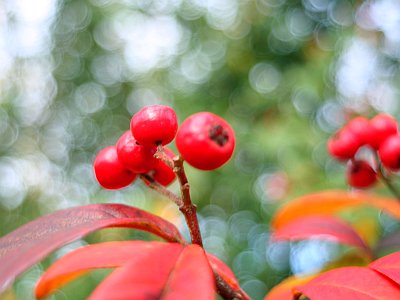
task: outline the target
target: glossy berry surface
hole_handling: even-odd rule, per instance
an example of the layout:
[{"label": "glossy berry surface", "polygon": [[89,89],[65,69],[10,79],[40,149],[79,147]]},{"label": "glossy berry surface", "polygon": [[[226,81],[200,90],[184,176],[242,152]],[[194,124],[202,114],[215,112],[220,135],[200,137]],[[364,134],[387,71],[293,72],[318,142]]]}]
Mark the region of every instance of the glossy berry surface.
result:
[{"label": "glossy berry surface", "polygon": [[353,119],[345,126],[345,130],[347,130],[351,132],[356,136],[359,141],[360,145],[370,144],[369,143],[373,138],[373,133],[370,122],[367,118],[360,116]]},{"label": "glossy berry surface", "polygon": [[[176,179],[176,175],[173,171],[166,163],[161,160],[158,160],[158,164],[156,166],[151,172],[151,174],[154,180],[155,180],[159,183],[164,186],[168,186],[169,185]],[[167,148],[164,148],[165,154],[172,158],[175,156],[174,152]]]},{"label": "glossy berry surface", "polygon": [[377,150],[380,146],[382,142],[392,135],[395,135],[398,131],[397,121],[392,116],[385,114],[379,114],[370,121],[372,133],[373,137],[371,139],[369,143],[371,147]]},{"label": "glossy berry surface", "polygon": [[207,112],[200,112],[188,117],[181,125],[178,131],[176,139],[176,144],[179,151],[183,158],[191,165],[196,168],[203,170],[212,170],[221,166],[229,160],[232,155],[235,145],[235,139],[234,132],[230,125],[222,118],[214,114]]},{"label": "glossy berry surface", "polygon": [[175,137],[178,127],[177,117],[175,111],[170,107],[163,105],[153,105],[151,106],[146,106],[139,111],[132,117],[130,126],[132,134],[137,141],[142,145],[149,146],[158,145],[160,144],[165,145],[171,142]]},{"label": "glossy berry surface", "polygon": [[95,175],[97,180],[101,186],[107,189],[117,189],[122,188],[129,185],[135,180],[137,175],[126,169],[124,165],[120,161],[117,154],[117,150],[115,146],[110,146],[101,150],[96,157],[94,164],[94,169]]},{"label": "glossy berry surface", "polygon": [[381,144],[381,145],[379,149],[379,156],[383,165],[387,168],[391,170],[399,170],[400,168],[400,135],[393,135],[389,137]]},{"label": "glossy berry surface", "polygon": [[158,160],[154,156],[157,149],[156,146],[145,146],[141,145],[135,140],[130,131],[126,131],[121,137],[118,141],[116,145],[117,149],[118,158],[126,168],[135,173],[146,173],[152,169],[158,164]]},{"label": "glossy berry surface", "polygon": [[344,128],[338,132],[328,140],[327,148],[329,153],[335,158],[339,160],[345,160],[353,158],[358,150],[362,144],[359,138],[351,131],[346,128]]},{"label": "glossy berry surface", "polygon": [[348,163],[346,175],[348,184],[353,187],[358,188],[365,188],[369,187],[374,184],[377,180],[377,174],[373,168],[371,167],[369,163],[363,160],[352,160]]}]

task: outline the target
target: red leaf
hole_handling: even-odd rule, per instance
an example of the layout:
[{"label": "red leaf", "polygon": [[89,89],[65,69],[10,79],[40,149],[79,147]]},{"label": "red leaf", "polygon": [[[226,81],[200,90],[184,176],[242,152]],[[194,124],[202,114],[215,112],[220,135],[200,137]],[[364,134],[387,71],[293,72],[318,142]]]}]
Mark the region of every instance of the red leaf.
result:
[{"label": "red leaf", "polygon": [[233,290],[239,290],[240,288],[239,284],[232,270],[223,262],[215,256],[207,252],[207,256],[210,264],[213,270],[221,276],[229,285]]},{"label": "red leaf", "polygon": [[[165,246],[165,243],[157,242],[131,241],[124,241],[122,242],[109,242],[85,246],[67,254],[54,263],[42,276],[37,284],[35,293],[37,298],[42,298],[47,296],[56,290],[79,276],[92,269],[101,268],[114,268],[122,266],[138,253],[159,247]],[[223,262],[213,255],[206,253],[210,264],[214,272],[218,274],[233,290],[243,296],[246,295],[241,289],[237,280],[231,269]]]},{"label": "red leaf", "polygon": [[95,204],[81,207],[77,207],[64,210],[53,213],[35,220],[21,227],[0,239],[0,264],[1,268],[0,279],[0,293],[11,284],[15,277],[59,247],[98,229],[110,227],[123,227],[141,229],[155,234],[163,238],[168,241],[186,243],[175,226],[167,221],[154,215],[133,207],[119,204]]},{"label": "red leaf", "polygon": [[290,223],[289,223],[273,232],[272,240],[297,240],[306,239],[312,237],[331,240],[360,248],[369,254],[372,254],[370,249],[354,229],[346,223],[339,219],[329,216],[310,216],[297,219]]},{"label": "red leaf", "polygon": [[216,279],[219,280],[218,275],[224,282],[224,284],[226,284],[236,293],[242,296],[243,299],[250,299],[250,298],[241,288],[232,270],[223,262],[218,258],[210,253],[206,253],[207,256],[210,264],[213,270],[216,275]]},{"label": "red leaf", "polygon": [[93,300],[102,299],[121,299],[144,300],[156,299],[169,300],[178,300],[183,299],[200,300],[215,299],[215,294],[214,277],[208,261],[202,248],[196,245],[182,246],[184,245],[174,243],[155,249],[151,249],[137,254],[128,262],[124,266],[117,269],[106,278],[97,288],[89,298]]},{"label": "red leaf", "polygon": [[272,226],[277,229],[301,217],[316,215],[330,215],[345,209],[363,205],[370,205],[383,210],[390,214],[395,218],[400,219],[400,204],[391,198],[383,197],[364,192],[349,192],[337,190],[330,191],[324,191],[303,196],[293,200],[278,210],[272,221]]},{"label": "red leaf", "polygon": [[80,276],[92,269],[105,268],[114,268],[122,266],[133,257],[137,255],[141,252],[149,251],[151,249],[157,249],[166,245],[164,242],[130,241],[122,241],[120,242],[108,242],[86,246],[69,253],[58,260],[42,275],[37,284],[35,292],[37,298],[41,298],[45,297],[53,292],[57,289]]},{"label": "red leaf", "polygon": [[395,283],[386,277],[369,268],[359,267],[345,267],[343,268],[335,269],[322,274],[304,285],[296,288],[298,291],[313,300],[330,300],[345,299],[368,300],[383,300],[400,299],[400,286]]},{"label": "red leaf", "polygon": [[311,279],[315,277],[316,276],[299,277],[291,276],[272,288],[269,293],[265,296],[264,300],[293,300],[293,288],[303,284],[311,280]]},{"label": "red leaf", "polygon": [[389,255],[383,257],[373,262],[369,265],[369,267],[378,272],[384,275],[385,275],[394,281],[398,284],[400,284],[400,252],[396,252]]}]

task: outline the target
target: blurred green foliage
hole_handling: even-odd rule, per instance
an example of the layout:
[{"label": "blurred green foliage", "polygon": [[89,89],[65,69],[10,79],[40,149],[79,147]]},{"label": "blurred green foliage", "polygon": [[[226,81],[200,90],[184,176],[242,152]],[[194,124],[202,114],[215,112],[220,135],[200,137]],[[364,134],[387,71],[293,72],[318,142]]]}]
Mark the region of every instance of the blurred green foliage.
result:
[{"label": "blurred green foliage", "polygon": [[[336,248],[329,243],[290,245],[268,243],[270,217],[281,203],[296,196],[323,189],[345,188],[344,166],[329,158],[325,149],[326,139],[351,117],[358,114],[371,115],[380,110],[398,115],[399,42],[399,4],[395,1],[306,0],[302,1],[268,0],[115,0],[25,1],[19,0],[0,3],[0,43],[0,208],[0,235],[5,234],[36,217],[57,209],[95,202],[116,202],[130,204],[169,217],[186,230],[175,208],[139,182],[121,191],[105,191],[98,186],[92,173],[91,164],[97,152],[103,147],[114,144],[120,135],[129,128],[130,116],[145,105],[160,103],[175,107],[181,123],[190,114],[200,111],[211,111],[227,119],[235,129],[237,140],[235,155],[227,165],[213,172],[203,172],[187,167],[194,201],[198,204],[206,249],[225,260],[233,269],[244,288],[253,299],[262,299],[268,290],[291,273],[308,272],[320,268],[334,256]],[[58,293],[54,299],[80,299],[85,297],[102,276],[95,274]],[[15,294],[20,299],[30,299],[33,283],[40,274],[42,266],[37,266],[15,284]],[[69,247],[108,239],[149,238],[142,234],[116,230],[112,235],[102,234],[94,235]],[[57,254],[43,264],[48,265]]]}]

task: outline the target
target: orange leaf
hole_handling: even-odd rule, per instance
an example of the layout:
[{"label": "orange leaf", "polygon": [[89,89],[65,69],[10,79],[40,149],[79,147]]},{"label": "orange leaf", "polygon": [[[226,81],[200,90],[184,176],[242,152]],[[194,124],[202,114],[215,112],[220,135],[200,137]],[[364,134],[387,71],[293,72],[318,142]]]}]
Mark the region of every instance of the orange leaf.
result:
[{"label": "orange leaf", "polygon": [[345,267],[343,268],[335,269],[322,274],[305,284],[295,289],[300,293],[313,300],[333,300],[342,299],[373,300],[383,300],[400,299],[400,286],[391,280],[377,272],[367,267]]},{"label": "orange leaf", "polygon": [[369,265],[369,267],[378,272],[388,277],[394,281],[398,284],[400,284],[400,252],[396,252],[389,255],[383,257],[373,262]]},{"label": "orange leaf", "polygon": [[132,241],[122,241],[120,242],[109,242],[85,246],[67,254],[53,264],[41,277],[38,282],[35,291],[36,298],[42,298],[47,296],[52,293],[57,289],[80,276],[93,269],[104,268],[114,268],[122,266],[134,256],[141,252],[151,249],[158,249],[168,244],[160,242]]},{"label": "orange leaf", "polygon": [[293,298],[293,288],[304,284],[311,280],[314,276],[301,277],[291,276],[283,281],[279,284],[272,288],[270,292],[268,293],[264,299],[265,300],[292,300]]},{"label": "orange leaf", "polygon": [[342,220],[329,216],[309,216],[297,219],[296,219],[290,223],[285,225],[274,231],[271,237],[274,240],[299,240],[313,237],[331,240],[357,247],[365,251],[366,253],[371,254],[371,250],[370,249],[354,229]]},{"label": "orange leaf", "polygon": [[337,190],[330,191],[325,191],[303,196],[293,200],[278,210],[278,211],[272,221],[272,225],[276,230],[299,218],[307,216],[318,215],[329,215],[345,209],[355,207],[361,205],[370,205],[383,210],[390,214],[394,217],[400,219],[400,204],[391,198],[383,197],[364,192],[349,192]]},{"label": "orange leaf", "polygon": [[95,204],[58,211],[35,220],[21,227],[0,239],[0,264],[1,268],[0,277],[0,293],[6,289],[18,275],[56,249],[61,246],[96,230],[109,227],[123,227],[141,229],[155,234],[163,238],[168,241],[186,243],[175,226],[167,221],[154,215],[133,207],[119,204]]},{"label": "orange leaf", "polygon": [[157,249],[151,249],[139,253],[123,266],[117,269],[108,276],[96,289],[90,297],[91,300],[106,299],[123,299],[146,300],[152,299],[173,300],[187,299],[196,300],[202,300],[215,299],[215,294],[214,277],[206,256],[202,248],[196,245],[182,246],[184,245],[173,243]]}]

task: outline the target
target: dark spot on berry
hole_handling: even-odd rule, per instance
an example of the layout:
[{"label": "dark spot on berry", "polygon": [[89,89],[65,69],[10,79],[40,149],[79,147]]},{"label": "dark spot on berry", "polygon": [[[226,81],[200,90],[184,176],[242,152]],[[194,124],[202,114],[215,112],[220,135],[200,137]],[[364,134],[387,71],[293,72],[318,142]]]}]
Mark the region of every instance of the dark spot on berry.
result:
[{"label": "dark spot on berry", "polygon": [[354,163],[351,168],[351,173],[353,173],[353,174],[358,172],[360,169],[360,164],[358,162],[354,162]]},{"label": "dark spot on berry", "polygon": [[214,124],[210,127],[209,132],[209,138],[219,145],[219,146],[223,146],[227,143],[229,139],[229,135],[227,131],[219,124]]}]

